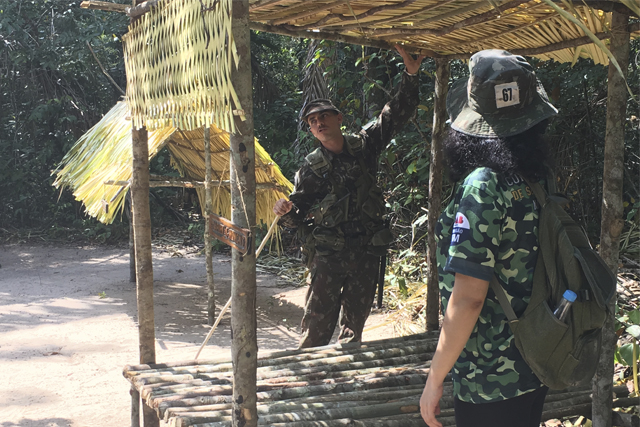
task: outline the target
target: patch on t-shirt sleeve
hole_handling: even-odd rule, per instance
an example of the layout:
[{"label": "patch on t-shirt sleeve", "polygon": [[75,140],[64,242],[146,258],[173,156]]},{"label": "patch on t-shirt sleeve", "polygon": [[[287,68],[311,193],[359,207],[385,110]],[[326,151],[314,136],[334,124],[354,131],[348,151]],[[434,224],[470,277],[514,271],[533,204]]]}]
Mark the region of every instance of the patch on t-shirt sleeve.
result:
[{"label": "patch on t-shirt sleeve", "polygon": [[470,225],[468,220],[466,216],[462,213],[458,212],[456,215],[456,218],[452,228],[451,245],[453,246],[458,244],[468,239],[470,231]]}]

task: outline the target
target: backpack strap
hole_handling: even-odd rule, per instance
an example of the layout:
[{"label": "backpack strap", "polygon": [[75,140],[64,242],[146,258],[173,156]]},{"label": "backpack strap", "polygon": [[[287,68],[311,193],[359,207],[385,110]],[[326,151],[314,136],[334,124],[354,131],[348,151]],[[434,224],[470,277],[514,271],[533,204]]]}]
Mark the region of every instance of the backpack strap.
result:
[{"label": "backpack strap", "polygon": [[510,322],[517,320],[517,317],[511,305],[508,300],[505,292],[503,288],[499,283],[496,276],[493,274],[490,284],[491,289],[493,290],[501,306],[507,317]]},{"label": "backpack strap", "polygon": [[543,207],[547,204],[547,193],[543,187],[537,182],[531,181],[523,177],[523,178],[529,187],[532,191],[540,206]]}]

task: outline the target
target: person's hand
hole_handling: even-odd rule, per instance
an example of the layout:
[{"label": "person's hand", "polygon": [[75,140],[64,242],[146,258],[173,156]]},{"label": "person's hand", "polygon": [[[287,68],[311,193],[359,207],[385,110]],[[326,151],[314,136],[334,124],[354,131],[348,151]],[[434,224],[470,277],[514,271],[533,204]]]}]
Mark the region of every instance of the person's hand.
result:
[{"label": "person's hand", "polygon": [[395,45],[395,49],[396,49],[403,59],[406,69],[407,73],[412,74],[416,74],[419,70],[422,61],[425,57],[425,55],[421,55],[414,59],[413,56],[407,53],[401,45]]},{"label": "person's hand", "polygon": [[436,419],[436,415],[440,415],[440,402],[443,392],[443,386],[441,382],[439,385],[431,384],[428,376],[427,382],[424,389],[419,403],[421,415],[423,419],[429,427],[442,427],[442,424]]},{"label": "person's hand", "polygon": [[278,216],[282,216],[286,214],[292,209],[293,204],[294,203],[283,198],[280,198],[275,204],[273,208],[273,212]]}]

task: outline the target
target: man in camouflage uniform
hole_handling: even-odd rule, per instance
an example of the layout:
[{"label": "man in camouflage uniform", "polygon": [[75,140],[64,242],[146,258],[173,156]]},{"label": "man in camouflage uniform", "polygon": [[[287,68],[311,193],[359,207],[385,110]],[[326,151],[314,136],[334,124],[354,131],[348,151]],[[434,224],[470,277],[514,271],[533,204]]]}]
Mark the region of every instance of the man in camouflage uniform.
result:
[{"label": "man in camouflage uniform", "polygon": [[[494,275],[505,290],[516,314],[520,316],[526,308],[531,295],[538,245],[538,206],[519,169],[514,173],[501,172],[490,162],[471,160],[472,170],[459,182],[453,199],[440,218],[436,231],[438,267],[442,307],[445,316],[438,345],[420,403],[422,416],[429,427],[442,427],[437,418],[444,379],[453,367],[456,425],[460,427],[471,426],[491,426],[526,427],[539,425],[546,389],[523,359],[517,348],[505,314],[489,284]],[[447,105],[452,129],[449,138],[459,137],[456,132],[463,134],[458,141],[471,141],[483,150],[490,150],[492,145],[510,149],[515,146],[512,141],[528,137],[534,142],[543,140],[537,126],[558,112],[549,102],[531,67],[524,58],[499,50],[480,51],[470,58],[470,77],[456,82],[448,94]],[[522,165],[529,161],[521,153]],[[539,180],[543,167],[533,178]],[[474,155],[479,158],[483,155],[477,150]]]},{"label": "man in camouflage uniform", "polygon": [[297,229],[305,239],[303,254],[307,257],[310,270],[305,308],[301,326],[303,335],[300,342],[300,348],[328,345],[338,320],[340,327],[339,342],[359,342],[373,301],[380,256],[392,239],[390,231],[383,225],[384,203],[381,191],[376,184],[377,158],[396,132],[404,125],[415,112],[419,101],[419,83],[418,72],[423,56],[414,59],[399,46],[395,47],[404,60],[405,70],[397,95],[385,106],[376,121],[356,135],[343,135],[341,130],[342,114],[329,100],[319,99],[311,101],[302,107],[301,118],[322,145],[306,157],[304,164],[295,176],[295,186],[289,200],[281,199],[274,205],[274,212],[281,217],[280,225]]}]

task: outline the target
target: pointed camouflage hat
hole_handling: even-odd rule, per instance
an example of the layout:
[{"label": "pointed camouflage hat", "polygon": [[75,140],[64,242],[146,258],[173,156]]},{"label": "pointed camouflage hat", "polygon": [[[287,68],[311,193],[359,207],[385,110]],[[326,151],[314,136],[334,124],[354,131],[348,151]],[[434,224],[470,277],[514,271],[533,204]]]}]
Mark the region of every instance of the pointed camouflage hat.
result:
[{"label": "pointed camouflage hat", "polygon": [[483,50],[471,56],[469,63],[470,77],[457,80],[449,91],[447,99],[447,109],[453,129],[469,135],[481,137],[508,137],[524,132],[543,120],[557,114],[557,109],[550,103],[543,87],[537,80],[533,67],[521,56],[512,54],[503,50]]}]

